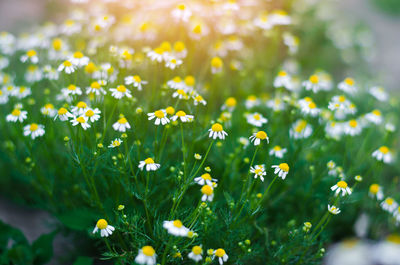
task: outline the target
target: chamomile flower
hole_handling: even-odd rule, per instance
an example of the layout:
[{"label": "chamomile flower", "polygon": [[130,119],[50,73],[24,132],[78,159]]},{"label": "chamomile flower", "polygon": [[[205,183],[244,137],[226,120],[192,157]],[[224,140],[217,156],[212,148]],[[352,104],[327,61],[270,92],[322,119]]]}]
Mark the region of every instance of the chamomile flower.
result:
[{"label": "chamomile flower", "polygon": [[201,246],[195,246],[191,249],[193,250],[188,254],[188,257],[196,262],[198,262],[203,259],[202,258],[203,250]]},{"label": "chamomile flower", "polygon": [[123,141],[121,139],[117,138],[113,140],[112,140],[110,145],[107,147],[112,148],[119,147]]},{"label": "chamomile flower", "polygon": [[331,214],[336,215],[340,213],[341,211],[340,209],[333,205],[331,206],[332,205],[328,205],[328,210]]},{"label": "chamomile flower", "polygon": [[392,213],[396,210],[399,205],[398,204],[393,198],[389,197],[387,197],[380,205],[382,208],[383,209],[391,213]]},{"label": "chamomile flower", "polygon": [[130,85],[133,84],[133,86],[137,88],[140,92],[143,88],[143,85],[146,85],[148,82],[144,80],[143,81],[139,75],[132,75],[134,76],[129,76],[125,77],[125,83],[126,85]]},{"label": "chamomile flower", "polygon": [[246,117],[248,123],[254,126],[258,127],[262,127],[264,123],[267,123],[268,121],[267,119],[262,116],[262,114],[255,112],[256,113],[247,114]]},{"label": "chamomile flower", "polygon": [[153,247],[149,246],[145,246],[140,249],[138,254],[135,259],[135,262],[142,265],[155,265],[156,263],[156,258],[157,256]]},{"label": "chamomile flower", "polygon": [[88,107],[86,103],[82,101],[81,101],[76,104],[78,105],[75,105],[72,109],[72,113],[77,116],[79,115],[83,115],[86,111],[87,109],[88,111]]},{"label": "chamomile flower", "polygon": [[184,226],[180,220],[176,220],[172,221],[164,221],[163,223],[163,227],[168,230],[168,233],[173,235],[176,236],[180,236],[185,237],[188,235],[189,229]]},{"label": "chamomile flower", "polygon": [[111,93],[112,91],[112,96],[117,99],[120,99],[125,96],[129,98],[133,97],[132,96],[130,91],[123,85],[120,85],[115,88],[110,88]]},{"label": "chamomile flower", "polygon": [[160,164],[155,163],[153,159],[151,158],[147,158],[139,163],[138,167],[143,171],[144,167],[146,171],[155,171],[160,168]]},{"label": "chamomile flower", "polygon": [[118,121],[113,124],[113,126],[112,126],[115,131],[124,132],[126,132],[126,130],[131,128],[131,127],[129,123],[125,117],[121,117]]},{"label": "chamomile flower", "polygon": [[276,174],[284,180],[286,177],[289,171],[289,165],[286,163],[282,163],[278,165],[273,165],[272,168],[274,168],[274,174]]},{"label": "chamomile flower", "polygon": [[374,86],[369,89],[369,93],[373,96],[378,100],[383,102],[388,101],[389,97],[388,93],[387,93],[383,87],[378,86]]},{"label": "chamomile flower", "polygon": [[377,125],[381,124],[383,121],[382,113],[378,110],[376,109],[371,112],[366,114],[365,117],[367,120]]},{"label": "chamomile flower", "polygon": [[213,185],[213,183],[215,183],[219,180],[215,179],[213,179],[209,173],[205,173],[200,176],[195,178],[194,179],[195,183],[196,183],[203,186],[204,185],[214,186]]},{"label": "chamomile flower", "polygon": [[182,3],[183,4],[178,4],[171,12],[172,17],[178,21],[180,21],[187,22],[192,15],[192,13],[190,9],[184,4]]},{"label": "chamomile flower", "polygon": [[197,94],[198,95],[194,95],[192,96],[194,100],[194,105],[197,106],[199,104],[201,104],[205,106],[207,103],[201,95]]},{"label": "chamomile flower", "polygon": [[75,66],[70,62],[72,61],[67,60],[65,61],[61,64],[59,66],[57,69],[57,71],[62,72],[63,70],[66,74],[70,74],[74,72],[75,72]]},{"label": "chamomile flower", "polygon": [[389,148],[386,146],[381,146],[380,148],[376,150],[372,153],[372,157],[376,158],[378,161],[382,161],[387,164],[392,162],[393,161],[393,157],[391,152]]},{"label": "chamomile flower", "polygon": [[35,50],[28,50],[25,54],[21,56],[21,59],[20,57],[21,62],[25,62],[24,63],[29,61],[30,62],[34,64],[37,64],[39,60],[37,53]]},{"label": "chamomile flower", "polygon": [[164,125],[170,122],[170,121],[166,115],[166,111],[164,110],[158,110],[152,113],[148,113],[148,120],[152,120],[155,119],[155,125],[160,125],[160,122],[163,126]]},{"label": "chamomile flower", "polygon": [[53,117],[57,114],[57,110],[55,109],[53,104],[49,103],[47,104],[40,109],[40,110],[43,115]]},{"label": "chamomile flower", "polygon": [[95,227],[93,231],[93,234],[100,230],[100,233],[101,237],[107,237],[111,235],[115,229],[113,226],[109,225],[107,221],[104,219],[99,219],[97,222]]},{"label": "chamomile flower", "polygon": [[95,81],[91,83],[90,86],[86,88],[86,94],[88,94],[92,93],[96,95],[97,96],[101,95],[101,94],[105,95],[106,93],[106,92],[103,87],[103,82],[99,81]]},{"label": "chamomile flower", "polygon": [[183,63],[182,60],[172,57],[169,57],[166,62],[165,66],[168,68],[172,69],[172,70],[176,68],[182,64]]},{"label": "chamomile flower", "polygon": [[17,88],[13,89],[13,94],[11,95],[15,96],[20,99],[24,98],[32,94],[31,89],[31,88],[25,86],[21,86],[19,87],[15,87]]},{"label": "chamomile flower", "polygon": [[227,255],[225,250],[221,248],[219,248],[214,251],[215,258],[216,257],[217,257],[220,265],[221,265],[228,260],[228,255]]},{"label": "chamomile flower", "polygon": [[318,116],[321,111],[316,105],[313,101],[311,101],[305,104],[300,104],[301,108],[301,112],[307,115],[314,117]]},{"label": "chamomile flower", "polygon": [[203,201],[212,201],[214,197],[214,191],[213,186],[205,184],[207,185],[203,185],[201,189],[201,192],[203,195],[201,199]]},{"label": "chamomile flower", "polygon": [[8,101],[8,96],[4,91],[0,89],[0,104],[6,104]]},{"label": "chamomile flower", "polygon": [[325,127],[325,131],[327,135],[328,136],[334,139],[339,139],[342,135],[344,131],[344,127],[342,123],[337,122],[333,121],[331,121],[327,123]]},{"label": "chamomile flower", "polygon": [[168,81],[167,82],[167,86],[171,88],[172,89],[183,89],[184,85],[183,81],[182,80],[179,76],[177,76],[172,79]]},{"label": "chamomile flower", "polygon": [[349,94],[353,94],[357,92],[357,87],[355,83],[354,79],[347,77],[349,78],[346,78],[341,82],[338,84],[338,89],[339,89]]},{"label": "chamomile flower", "polygon": [[56,114],[55,119],[58,117],[61,121],[65,121],[68,120],[68,119],[73,117],[73,115],[65,108],[61,107],[57,112],[57,116]]},{"label": "chamomile flower", "polygon": [[208,130],[209,132],[209,137],[215,139],[220,138],[218,139],[224,140],[226,135],[228,135],[223,129],[222,125],[219,123],[214,123],[210,129]]},{"label": "chamomile flower", "polygon": [[284,110],[286,106],[284,101],[281,98],[277,97],[276,98],[268,100],[266,104],[266,106],[276,112],[282,111]]},{"label": "chamomile flower", "polygon": [[177,89],[172,95],[173,98],[177,98],[186,100],[189,99],[189,96],[184,89]]},{"label": "chamomile flower", "polygon": [[158,47],[153,50],[149,50],[151,51],[147,52],[147,56],[153,61],[155,61],[161,63],[163,61],[164,57],[164,50],[162,48]]},{"label": "chamomile flower", "polygon": [[64,88],[61,89],[61,91],[64,95],[68,96],[69,95],[81,95],[82,93],[82,92],[81,88],[76,86],[77,85],[72,84],[71,83],[68,87]]},{"label": "chamomile flower", "polygon": [[213,57],[211,60],[211,70],[212,74],[215,74],[221,72],[223,67],[223,62],[221,58],[219,57]]},{"label": "chamomile flower", "polygon": [[249,96],[248,96],[245,102],[245,105],[246,109],[250,109],[259,105],[260,103],[260,99],[258,99],[255,95],[251,95]]},{"label": "chamomile flower", "polygon": [[312,127],[304,120],[299,120],[295,122],[290,130],[290,136],[296,138],[294,139],[308,138],[312,133]]},{"label": "chamomile flower", "polygon": [[6,120],[9,122],[18,122],[16,121],[23,122],[27,117],[27,111],[22,110],[18,108],[15,108],[11,113],[6,116]]},{"label": "chamomile flower", "polygon": [[85,130],[91,127],[89,123],[88,122],[88,118],[85,116],[74,116],[72,120],[71,118],[71,122],[73,126],[80,125],[81,125],[81,127]]},{"label": "chamomile flower", "polygon": [[341,196],[345,196],[346,194],[351,195],[352,192],[350,188],[349,188],[347,183],[343,180],[339,181],[338,183],[331,187],[332,192],[333,191],[335,191],[335,195],[338,196],[340,192],[342,192]]},{"label": "chamomile flower", "polygon": [[237,104],[237,100],[233,97],[230,97],[226,99],[224,104],[222,105],[221,110],[227,110],[231,112],[234,110]]},{"label": "chamomile flower", "polygon": [[362,132],[362,127],[359,121],[352,119],[344,124],[344,132],[345,134],[353,136],[358,135]]},{"label": "chamomile flower", "polygon": [[85,56],[84,56],[82,52],[76,51],[69,60],[73,65],[77,67],[81,67],[86,66],[89,62],[89,58]]},{"label": "chamomile flower", "polygon": [[308,80],[307,80],[302,83],[306,90],[311,90],[315,93],[316,93],[322,89],[322,83],[319,76],[315,74],[313,75],[311,75]]},{"label": "chamomile flower", "polygon": [[100,117],[101,111],[97,108],[94,109],[88,108],[87,109],[84,113],[84,117],[85,117],[92,122],[94,122],[100,119]]},{"label": "chamomile flower", "polygon": [[373,184],[371,184],[369,188],[369,196],[373,198],[376,197],[377,200],[382,200],[384,196],[383,191],[380,185],[379,185],[375,183]]},{"label": "chamomile flower", "polygon": [[259,131],[255,133],[253,133],[253,135],[248,138],[252,141],[250,142],[254,142],[255,147],[256,146],[260,144],[262,140],[266,140],[268,144],[269,142],[269,138],[266,132],[264,131]]},{"label": "chamomile flower", "polygon": [[291,18],[286,11],[282,10],[274,10],[269,16],[270,19],[272,24],[275,25],[288,25],[292,23],[292,19]]},{"label": "chamomile flower", "polygon": [[260,177],[259,178],[262,180],[260,181],[264,181],[264,177],[266,174],[265,168],[264,165],[255,165],[254,167],[250,167],[250,172],[254,174],[254,178]]},{"label": "chamomile flower", "polygon": [[269,151],[269,155],[272,156],[272,155],[278,158],[283,158],[284,154],[288,151],[287,150],[286,148],[282,148],[281,146],[277,145],[275,146]]},{"label": "chamomile flower", "polygon": [[173,121],[176,121],[178,119],[182,122],[184,123],[193,121],[194,117],[193,115],[189,115],[184,112],[185,111],[179,110],[181,111],[177,111],[175,115],[171,117],[172,122]]},{"label": "chamomile flower", "polygon": [[23,131],[24,129],[24,136],[31,136],[31,139],[35,139],[36,137],[40,137],[44,135],[45,134],[44,125],[33,123],[30,124],[25,126],[24,125]]},{"label": "chamomile flower", "polygon": [[286,72],[287,71],[281,70],[275,78],[274,81],[273,86],[276,88],[283,87],[289,90],[290,90],[293,88],[292,84],[292,80],[291,76]]}]

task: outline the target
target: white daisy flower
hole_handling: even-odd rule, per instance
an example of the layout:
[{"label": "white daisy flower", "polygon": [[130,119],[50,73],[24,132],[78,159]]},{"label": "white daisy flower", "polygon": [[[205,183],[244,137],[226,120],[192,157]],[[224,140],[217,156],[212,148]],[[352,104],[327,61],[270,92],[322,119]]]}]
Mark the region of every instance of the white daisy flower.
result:
[{"label": "white daisy flower", "polygon": [[164,221],[163,223],[163,227],[168,230],[168,233],[173,235],[176,236],[180,236],[185,237],[188,235],[189,229],[184,226],[180,220],[176,220],[172,221]]},{"label": "white daisy flower", "polygon": [[0,104],[6,104],[8,101],[8,95],[2,90],[0,90]]},{"label": "white daisy flower", "polygon": [[9,122],[18,122],[16,121],[23,122],[27,117],[27,111],[22,110],[17,108],[15,108],[11,113],[6,116],[6,120]]},{"label": "white daisy flower", "polygon": [[34,50],[28,50],[25,54],[21,56],[21,59],[20,57],[21,62],[25,62],[24,63],[29,61],[30,62],[34,64],[37,64],[39,60],[38,55],[37,57],[37,52]]},{"label": "white daisy flower", "polygon": [[70,74],[74,72],[75,70],[75,66],[69,61],[68,60],[64,61],[62,64],[61,63],[57,69],[57,71],[62,72],[63,70],[66,74]]},{"label": "white daisy flower", "polygon": [[57,114],[57,110],[55,109],[53,104],[48,103],[48,105],[47,103],[44,107],[43,106],[40,110],[43,115],[53,117]]},{"label": "white daisy flower", "polygon": [[357,92],[357,87],[355,83],[354,79],[347,77],[349,78],[346,78],[341,82],[338,84],[338,89],[339,89],[349,94],[353,94]]},{"label": "white daisy flower", "polygon": [[110,145],[107,147],[112,148],[119,147],[123,141],[121,139],[117,138],[113,140],[112,140]]},{"label": "white daisy flower", "polygon": [[218,123],[216,123],[212,125],[212,127],[208,130],[209,132],[209,137],[215,139],[220,138],[218,139],[224,140],[226,135],[228,135],[223,129],[222,125]]},{"label": "white daisy flower", "polygon": [[369,188],[369,196],[373,198],[376,197],[377,200],[382,200],[384,196],[382,188],[381,189],[380,185],[376,184],[371,184]]},{"label": "white daisy flower", "polygon": [[283,87],[291,91],[293,88],[292,78],[291,77],[286,71],[282,70],[281,70],[275,78],[273,84],[274,87],[276,88]]},{"label": "white daisy flower", "polygon": [[246,109],[250,109],[259,105],[260,105],[260,101],[255,95],[252,95],[248,96],[245,102],[245,105]]},{"label": "white daisy flower", "polygon": [[26,97],[30,95],[31,95],[32,91],[31,93],[31,88],[23,86],[19,86],[21,87],[15,87],[17,88],[13,89],[13,93],[12,95],[17,97],[19,99],[25,98]]},{"label": "white daisy flower", "polygon": [[148,113],[148,120],[152,120],[155,119],[155,125],[160,125],[160,122],[163,126],[164,125],[170,122],[170,121],[166,115],[166,111],[164,110],[158,110],[152,113]]},{"label": "white daisy flower", "polygon": [[88,107],[86,103],[82,101],[81,101],[77,103],[77,105],[73,107],[71,111],[72,111],[73,114],[77,116],[79,115],[83,115],[88,109]]},{"label": "white daisy flower", "polygon": [[268,144],[269,142],[269,138],[266,132],[264,131],[258,131],[257,133],[253,133],[253,135],[248,138],[252,141],[250,142],[254,142],[255,147],[256,146],[260,144],[261,142],[261,140],[266,140]]},{"label": "white daisy flower", "polygon": [[82,92],[81,88],[76,86],[77,85],[70,84],[68,87],[64,88],[61,89],[61,91],[64,95],[68,96],[69,95],[81,95],[82,93]]},{"label": "white daisy flower", "polygon": [[163,60],[164,56],[164,50],[162,48],[158,47],[153,50],[149,50],[151,51],[147,52],[147,56],[153,61],[159,62],[160,64]]},{"label": "white daisy flower", "polygon": [[123,85],[120,85],[116,87],[118,88],[110,88],[111,93],[112,91],[112,96],[117,99],[120,99],[125,96],[129,98],[133,97],[132,96],[130,91]]},{"label": "white daisy flower", "polygon": [[202,258],[203,250],[201,246],[195,246],[191,249],[193,250],[188,254],[188,257],[196,262],[198,262],[203,259]]},{"label": "white daisy flower", "polygon": [[322,89],[322,83],[319,76],[314,74],[315,75],[311,75],[308,80],[304,81],[302,84],[305,88],[307,90],[311,90],[315,93],[316,93]]},{"label": "white daisy flower", "polygon": [[387,146],[381,146],[380,148],[376,150],[372,153],[372,157],[376,158],[378,161],[382,161],[387,164],[391,163],[393,160],[393,156],[390,150]]},{"label": "white daisy flower", "polygon": [[182,64],[183,63],[182,60],[172,57],[170,57],[167,61],[165,65],[168,68],[172,69],[172,70],[176,68]]},{"label": "white daisy flower", "polygon": [[57,111],[57,115],[55,116],[55,120],[58,117],[61,121],[65,121],[68,120],[68,119],[73,117],[73,116],[67,109],[62,107],[63,108],[61,108]]},{"label": "white daisy flower", "polygon": [[312,134],[312,127],[304,120],[299,120],[295,122],[290,130],[290,136],[296,138],[294,139],[307,138]]},{"label": "white daisy flower", "polygon": [[81,67],[86,66],[89,62],[89,58],[85,56],[80,52],[78,51],[79,52],[75,52],[69,60],[73,65],[77,67]]},{"label": "white daisy flower", "polygon": [[348,184],[344,181],[342,180],[338,182],[333,186],[331,188],[332,191],[335,191],[335,195],[338,196],[340,192],[342,192],[341,196],[345,196],[346,194],[351,195],[352,191],[351,190],[348,186]]},{"label": "white daisy flower", "polygon": [[341,211],[340,209],[333,205],[332,206],[328,205],[328,210],[331,214],[336,215],[340,213]]},{"label": "white daisy flower", "polygon": [[121,117],[118,121],[113,124],[113,129],[116,131],[122,132],[126,132],[126,130],[131,128],[130,124],[129,123],[125,117]]},{"label": "white daisy flower", "polygon": [[214,185],[212,184],[217,182],[217,179],[213,179],[209,173],[205,173],[198,177],[194,178],[195,183],[196,183],[203,186],[203,185],[207,185],[212,186]]},{"label": "white daisy flower", "polygon": [[194,117],[193,115],[188,115],[183,111],[181,110],[177,112],[176,113],[173,117],[172,115],[171,120],[173,121],[177,121],[175,120],[180,119],[180,121],[186,123],[184,122],[189,122],[193,121]]},{"label": "white daisy flower", "polygon": [[139,163],[138,167],[143,171],[144,167],[146,171],[155,171],[160,168],[160,164],[155,163],[153,159],[151,158],[147,158]]},{"label": "white daisy flower", "polygon": [[182,89],[184,88],[184,84],[182,80],[179,76],[174,77],[172,80],[167,81],[167,86],[171,88],[172,89]]},{"label": "white daisy flower", "polygon": [[338,122],[332,121],[331,121],[327,123],[325,127],[325,131],[327,135],[328,136],[334,139],[339,139],[342,135],[344,132],[344,128],[343,124]]},{"label": "white daisy flower", "polygon": [[80,124],[85,131],[86,129],[91,127],[89,123],[87,122],[88,120],[88,118],[84,116],[74,116],[71,120],[72,125],[75,126],[79,124],[79,126]]},{"label": "white daisy flower", "polygon": [[213,57],[211,61],[211,70],[212,74],[216,74],[221,72],[223,68],[223,62],[221,58],[219,57]]},{"label": "white daisy flower", "polygon": [[286,106],[283,100],[277,97],[277,98],[272,99],[268,100],[266,104],[268,108],[269,108],[276,112],[282,111],[284,110]]},{"label": "white daisy flower", "polygon": [[201,192],[203,195],[201,199],[203,201],[209,201],[211,202],[213,200],[214,196],[214,191],[212,186],[205,184],[207,185],[203,185],[201,189]]},{"label": "white daisy flower", "polygon": [[94,109],[88,108],[87,109],[84,113],[84,116],[89,120],[92,122],[94,122],[100,119],[100,117],[101,111],[97,108]]},{"label": "white daisy flower", "polygon": [[383,121],[382,113],[378,110],[376,109],[371,112],[366,114],[365,117],[367,120],[377,125],[381,124]]},{"label": "white daisy flower", "polygon": [[383,209],[391,213],[393,213],[399,206],[397,202],[392,198],[390,197],[388,197],[380,204],[382,208]]},{"label": "white daisy flower", "polygon": [[40,137],[44,135],[45,134],[44,125],[33,123],[30,124],[25,126],[24,127],[24,136],[28,136],[30,135],[32,139],[35,139],[36,137]]},{"label": "white daisy flower", "polygon": [[140,249],[138,254],[135,259],[135,262],[142,265],[155,265],[156,263],[156,258],[157,256],[153,247],[149,246],[145,246]]},{"label": "white daisy flower", "polygon": [[88,94],[92,93],[96,95],[97,96],[101,95],[101,94],[105,95],[106,93],[106,92],[102,86],[102,82],[100,81],[93,81],[90,86],[86,88],[86,94]]},{"label": "white daisy flower", "polygon": [[286,177],[289,171],[289,167],[287,163],[282,163],[278,165],[274,165],[270,168],[274,168],[274,174],[283,179],[283,181]]},{"label": "white daisy flower", "polygon": [[225,251],[224,249],[220,248],[219,248],[214,251],[215,258],[216,257],[217,257],[220,265],[221,265],[228,260],[228,256]]},{"label": "white daisy flower", "polygon": [[135,75],[133,76],[129,76],[125,77],[125,84],[128,85],[134,84],[132,85],[137,88],[140,92],[142,90],[142,86],[148,83],[147,81],[142,80],[140,76],[139,75]]},{"label": "white daisy flower", "polygon": [[257,165],[254,167],[250,167],[250,172],[254,174],[254,178],[260,177],[261,181],[264,181],[264,177],[266,174],[265,168],[264,165]]},{"label": "white daisy flower", "polygon": [[388,101],[389,97],[389,94],[385,91],[383,87],[375,86],[371,88],[370,87],[369,93],[377,99],[377,100],[385,102]]},{"label": "white daisy flower", "polygon": [[187,100],[189,99],[189,96],[184,89],[177,89],[172,95],[173,98],[177,98]]},{"label": "white daisy flower", "polygon": [[356,120],[352,119],[344,124],[344,132],[345,134],[353,136],[358,135],[362,132],[362,127],[360,123]]},{"label": "white daisy flower", "polygon": [[246,116],[247,122],[252,125],[258,127],[262,127],[264,123],[267,123],[268,121],[267,119],[262,116],[262,114],[255,112],[256,113],[248,114]]},{"label": "white daisy flower", "polygon": [[171,12],[172,17],[176,20],[179,21],[187,22],[192,15],[192,13],[190,9],[184,4],[182,3],[183,4],[178,4]]},{"label": "white daisy flower", "polygon": [[192,96],[194,100],[194,105],[197,106],[199,104],[203,104],[205,106],[207,103],[201,95],[197,94],[198,95],[194,95]]},{"label": "white daisy flower", "polygon": [[104,219],[99,219],[97,222],[95,227],[93,231],[93,234],[100,230],[101,237],[107,237],[111,235],[115,229],[113,226],[109,225],[107,221]]},{"label": "white daisy flower", "polygon": [[283,158],[284,154],[288,151],[287,150],[286,148],[282,148],[278,145],[274,146],[269,152],[269,155],[272,156],[272,155],[278,158]]}]

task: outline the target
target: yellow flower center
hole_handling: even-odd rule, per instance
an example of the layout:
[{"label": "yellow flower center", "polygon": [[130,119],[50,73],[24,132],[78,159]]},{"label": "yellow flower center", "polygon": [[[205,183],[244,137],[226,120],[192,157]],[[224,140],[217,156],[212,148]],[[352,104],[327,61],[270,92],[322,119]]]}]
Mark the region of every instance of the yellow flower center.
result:
[{"label": "yellow flower center", "polygon": [[281,163],[279,166],[279,168],[283,171],[288,172],[289,171],[289,167],[287,163]]},{"label": "yellow flower center", "polygon": [[85,123],[86,122],[84,118],[84,117],[81,116],[77,118],[76,121],[80,123]]},{"label": "yellow flower center", "polygon": [[373,184],[369,187],[369,191],[373,194],[377,194],[379,190],[380,186],[377,184]]},{"label": "yellow flower center", "polygon": [[66,67],[71,67],[72,65],[73,64],[69,61],[67,60],[63,62],[63,65]]},{"label": "yellow flower center", "polygon": [[348,184],[344,181],[339,181],[337,184],[338,187],[344,189],[348,187]]},{"label": "yellow flower center", "polygon": [[175,113],[175,109],[174,108],[170,106],[171,107],[167,107],[166,109],[166,113],[169,115],[173,115]]},{"label": "yellow flower center", "polygon": [[58,111],[58,115],[63,115],[67,113],[67,109],[63,108],[60,108]]},{"label": "yellow flower center", "polygon": [[387,146],[383,146],[379,148],[379,151],[384,154],[388,154],[389,152],[389,148]]},{"label": "yellow flower center", "polygon": [[98,228],[102,230],[103,229],[107,228],[108,224],[106,220],[104,219],[99,219],[96,225]]},{"label": "yellow flower center", "polygon": [[179,95],[186,96],[186,92],[182,89],[178,89],[177,92]]},{"label": "yellow flower center", "polygon": [[307,122],[303,120],[301,120],[297,125],[295,128],[295,131],[299,133],[303,131],[307,125]]},{"label": "yellow flower center", "polygon": [[268,137],[266,133],[267,132],[261,131],[260,131],[256,133],[256,138],[263,140],[267,138]]},{"label": "yellow flower center", "polygon": [[261,117],[259,114],[255,114],[254,113],[253,118],[258,121],[259,119],[260,121]]},{"label": "yellow flower center", "polygon": [[202,30],[201,25],[196,25],[193,30],[193,33],[197,34],[201,34]]},{"label": "yellow flower center", "polygon": [[134,75],[133,78],[135,82],[140,83],[142,81],[140,76],[138,75]]},{"label": "yellow flower center", "polygon": [[316,104],[314,102],[310,102],[312,103],[309,103],[309,108],[311,109],[315,109],[316,108]]},{"label": "yellow flower center", "polygon": [[319,77],[316,75],[312,75],[311,77],[310,75],[309,81],[313,84],[317,84],[319,81]]},{"label": "yellow flower center", "polygon": [[186,76],[184,81],[186,85],[191,87],[195,85],[195,78],[192,76]]},{"label": "yellow flower center", "polygon": [[275,146],[274,149],[276,151],[280,151],[282,148],[279,146]]},{"label": "yellow flower center", "polygon": [[122,119],[121,117],[118,121],[118,123],[123,124],[129,123],[128,122],[127,120],[124,116]]},{"label": "yellow flower center", "polygon": [[99,83],[95,81],[96,82],[92,82],[91,84],[91,88],[95,89],[99,89],[101,87]]},{"label": "yellow flower center", "polygon": [[175,43],[174,46],[174,50],[178,52],[181,52],[185,50],[185,44],[183,42],[179,41]]},{"label": "yellow flower center", "polygon": [[174,58],[173,57],[170,61],[170,63],[175,64],[177,63],[176,59]]},{"label": "yellow flower center", "polygon": [[38,68],[39,67],[35,65],[31,65],[27,67],[29,68],[27,69],[29,72],[33,72],[37,70]]},{"label": "yellow flower center", "polygon": [[73,56],[75,58],[79,59],[84,57],[84,56],[81,52],[77,51],[79,52],[75,52]]},{"label": "yellow flower center", "polygon": [[176,7],[181,10],[185,10],[186,8],[185,4],[180,4]]},{"label": "yellow flower center", "polygon": [[78,102],[78,104],[76,106],[81,109],[83,109],[87,107],[87,104],[85,102],[82,101]]},{"label": "yellow flower center", "polygon": [[355,82],[354,81],[352,78],[346,78],[344,81],[347,85],[352,86],[353,86]]},{"label": "yellow flower center", "polygon": [[121,142],[117,140],[114,140],[113,142],[113,146],[120,146]]},{"label": "yellow flower center", "polygon": [[394,203],[394,199],[390,198],[388,198],[385,200],[386,204],[391,205]]},{"label": "yellow flower center", "polygon": [[179,83],[183,80],[178,76],[174,77],[172,80],[174,81],[172,82]]},{"label": "yellow flower center", "polygon": [[287,76],[287,73],[285,71],[281,71],[277,74],[281,77]]},{"label": "yellow flower center", "polygon": [[127,89],[126,88],[124,85],[120,85],[117,87],[117,91],[124,93],[125,93]]},{"label": "yellow flower center", "polygon": [[201,178],[205,180],[211,180],[212,179],[210,174],[208,173],[204,173],[206,174],[201,175]]},{"label": "yellow flower center", "polygon": [[199,246],[194,246],[192,249],[193,254],[198,255],[200,255],[202,252],[202,248]]},{"label": "yellow flower center", "polygon": [[187,116],[186,115],[186,113],[185,112],[180,110],[180,112],[179,110],[176,114],[176,116],[181,117]]},{"label": "yellow flower center", "polygon": [[199,95],[195,97],[195,100],[198,101],[203,101],[203,97],[200,95]]},{"label": "yellow flower center", "polygon": [[223,257],[226,253],[224,249],[220,248],[216,250],[215,255],[218,257]]},{"label": "yellow flower center", "polygon": [[27,51],[26,55],[29,57],[32,57],[37,55],[36,51],[34,50],[31,50]]},{"label": "yellow flower center", "polygon": [[349,126],[353,128],[357,127],[358,124],[356,120],[350,120],[349,122]]},{"label": "yellow flower center", "polygon": [[211,186],[207,185],[205,185],[201,188],[201,192],[206,195],[209,196],[213,194],[213,190]]},{"label": "yellow flower center", "polygon": [[181,221],[179,220],[174,220],[173,223],[174,226],[178,228],[181,228],[183,225]]},{"label": "yellow flower center", "polygon": [[147,164],[154,164],[154,160],[152,158],[148,158],[143,161]]},{"label": "yellow flower center", "polygon": [[62,46],[62,40],[58,38],[57,38],[55,39],[54,39],[52,43],[53,49],[57,51],[61,50]]},{"label": "yellow flower center", "polygon": [[223,64],[222,60],[220,59],[222,58],[217,57],[213,57],[215,58],[212,58],[211,62],[211,66],[214,68],[222,68]]},{"label": "yellow flower center", "polygon": [[67,87],[67,89],[71,91],[75,91],[76,90],[76,86],[72,84]]},{"label": "yellow flower center", "polygon": [[87,112],[86,110],[85,116],[90,117],[94,116],[96,114],[92,111],[94,110],[88,110]]},{"label": "yellow flower center", "polygon": [[158,110],[154,112],[154,114],[157,118],[161,118],[160,119],[165,117],[165,115],[163,111],[159,110]]},{"label": "yellow flower center", "polygon": [[142,253],[147,256],[152,257],[150,256],[154,256],[155,252],[154,248],[150,246],[144,246],[142,249]]},{"label": "yellow flower center", "polygon": [[11,114],[14,116],[19,116],[21,113],[22,112],[18,109],[14,109]]},{"label": "yellow flower center", "polygon": [[33,123],[29,126],[31,127],[29,128],[31,132],[36,131],[38,129],[38,125],[39,124]]},{"label": "yellow flower center", "polygon": [[381,116],[381,112],[378,110],[373,110],[372,113],[377,116]]},{"label": "yellow flower center", "polygon": [[211,130],[215,132],[219,132],[223,131],[223,128],[221,124],[217,123],[216,123],[212,125]]},{"label": "yellow flower center", "polygon": [[255,172],[254,173],[258,175],[259,175],[264,171],[260,168],[255,169]]},{"label": "yellow flower center", "polygon": [[50,103],[49,103],[45,105],[45,108],[48,109],[54,109],[54,105]]}]

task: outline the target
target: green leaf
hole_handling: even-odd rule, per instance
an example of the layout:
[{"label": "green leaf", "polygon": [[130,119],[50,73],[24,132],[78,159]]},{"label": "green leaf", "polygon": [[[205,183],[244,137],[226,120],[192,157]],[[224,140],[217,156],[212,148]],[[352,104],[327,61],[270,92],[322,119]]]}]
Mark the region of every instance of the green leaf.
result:
[{"label": "green leaf", "polygon": [[48,262],[52,258],[53,254],[53,242],[54,238],[57,233],[55,231],[48,234],[41,235],[37,240],[33,242],[32,246],[32,250],[34,255],[34,264],[44,264]]},{"label": "green leaf", "polygon": [[76,259],[76,261],[72,264],[75,265],[92,265],[93,263],[93,258],[82,256],[81,256]]}]

